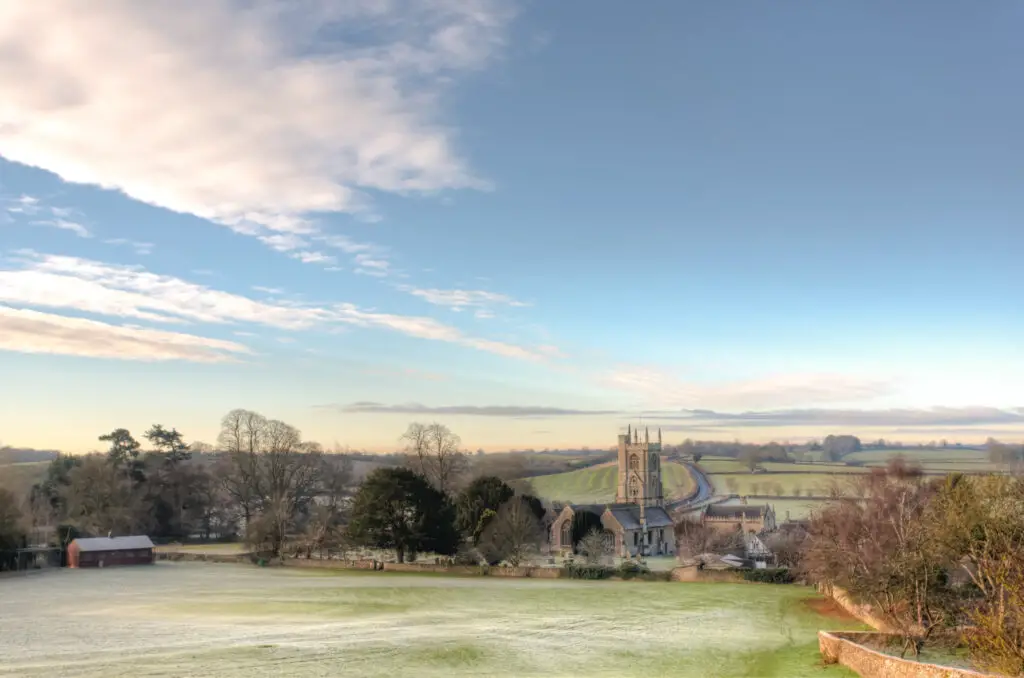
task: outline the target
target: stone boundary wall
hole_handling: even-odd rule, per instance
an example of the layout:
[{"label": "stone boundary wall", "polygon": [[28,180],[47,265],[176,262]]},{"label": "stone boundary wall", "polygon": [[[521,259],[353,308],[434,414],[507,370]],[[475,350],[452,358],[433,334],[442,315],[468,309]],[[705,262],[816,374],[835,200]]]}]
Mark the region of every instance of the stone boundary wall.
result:
[{"label": "stone boundary wall", "polygon": [[739,572],[728,570],[699,570],[696,565],[674,568],[670,574],[670,580],[676,582],[710,582],[733,583],[748,583]]},{"label": "stone boundary wall", "polygon": [[832,585],[820,584],[816,587],[820,593],[833,599],[836,603],[850,614],[862,622],[883,633],[897,633],[898,629],[892,627],[881,615],[875,614],[870,605],[856,603],[843,588]]},{"label": "stone boundary wall", "polygon": [[232,563],[251,563],[255,555],[251,553],[223,554],[183,551],[155,551],[155,561],[165,561],[178,562],[182,561],[193,562]]},{"label": "stone boundary wall", "polygon": [[833,664],[838,663],[854,671],[863,678],[998,678],[990,674],[984,674],[969,670],[918,662],[889,655],[869,648],[865,644],[877,643],[892,638],[892,634],[880,633],[827,632],[819,630],[819,649],[825,663]]},{"label": "stone boundary wall", "polygon": [[[444,565],[425,563],[397,563],[367,560],[307,559],[286,558],[282,560],[270,560],[267,564],[309,569],[346,570],[361,570],[415,573],[433,573],[454,576],[488,576],[493,577],[551,579],[565,578],[563,569],[554,567],[495,567]],[[697,582],[747,583],[739,572],[731,571],[699,570],[694,566],[674,568],[670,571],[658,571],[632,578],[631,581]],[[156,561],[221,563],[228,564],[247,564],[255,562],[256,553],[220,554],[184,551],[157,551]],[[619,581],[621,577],[612,577],[603,581]]]}]

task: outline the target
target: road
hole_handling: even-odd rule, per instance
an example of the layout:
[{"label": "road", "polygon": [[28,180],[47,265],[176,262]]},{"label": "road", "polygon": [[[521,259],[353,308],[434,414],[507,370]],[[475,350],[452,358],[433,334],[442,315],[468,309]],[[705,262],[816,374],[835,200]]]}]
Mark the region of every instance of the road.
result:
[{"label": "road", "polygon": [[709,479],[697,466],[689,462],[681,461],[677,461],[687,468],[697,485],[697,492],[688,498],[667,503],[665,507],[668,511],[684,510],[690,508],[695,508],[710,501],[714,495],[714,491]]}]

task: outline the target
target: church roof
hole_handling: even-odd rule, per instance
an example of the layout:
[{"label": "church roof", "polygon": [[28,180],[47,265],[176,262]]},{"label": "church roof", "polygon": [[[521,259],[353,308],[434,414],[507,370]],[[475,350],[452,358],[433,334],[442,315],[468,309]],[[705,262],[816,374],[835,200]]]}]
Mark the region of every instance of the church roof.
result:
[{"label": "church roof", "polygon": [[[610,512],[625,530],[636,530],[641,529],[640,517],[641,511],[639,506],[631,504],[617,504],[609,507]],[[657,507],[648,507],[644,510],[648,529],[652,529],[671,526],[674,524],[671,518],[663,508]]]},{"label": "church roof", "polygon": [[598,516],[602,515],[608,506],[607,504],[568,504],[574,513],[583,512],[592,513]]},{"label": "church roof", "polygon": [[766,515],[769,509],[768,505],[755,506],[741,505],[719,505],[707,505],[705,515],[711,517],[730,518],[751,520],[755,520],[761,518]]}]

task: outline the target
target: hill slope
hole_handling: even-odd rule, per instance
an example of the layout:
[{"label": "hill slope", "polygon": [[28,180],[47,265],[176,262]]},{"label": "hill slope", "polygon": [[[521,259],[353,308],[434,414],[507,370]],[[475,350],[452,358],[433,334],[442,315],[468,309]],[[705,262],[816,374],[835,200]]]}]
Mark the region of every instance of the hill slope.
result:
[{"label": "hill slope", "polygon": [[[615,500],[617,469],[616,464],[606,464],[564,473],[533,477],[512,482],[513,486],[533,494],[544,500],[574,503],[610,503]],[[682,497],[693,491],[694,487],[693,481],[686,467],[675,463],[667,462],[662,465],[664,497],[669,498]]]}]

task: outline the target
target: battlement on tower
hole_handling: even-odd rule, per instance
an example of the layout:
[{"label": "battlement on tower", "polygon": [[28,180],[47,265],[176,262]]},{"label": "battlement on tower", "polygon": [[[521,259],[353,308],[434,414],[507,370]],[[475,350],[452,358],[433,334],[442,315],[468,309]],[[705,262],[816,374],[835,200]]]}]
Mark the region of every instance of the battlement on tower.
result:
[{"label": "battlement on tower", "polygon": [[660,456],[662,448],[661,433],[659,428],[656,442],[651,442],[649,429],[645,429],[642,440],[639,429],[633,430],[630,425],[625,433],[618,436],[618,477],[616,497],[616,503],[630,503],[642,506],[664,506]]}]

